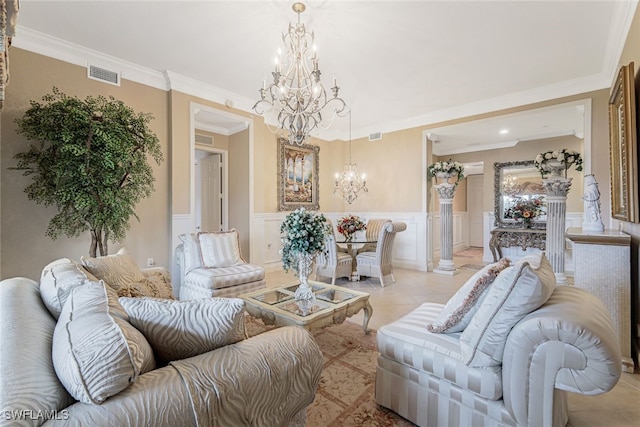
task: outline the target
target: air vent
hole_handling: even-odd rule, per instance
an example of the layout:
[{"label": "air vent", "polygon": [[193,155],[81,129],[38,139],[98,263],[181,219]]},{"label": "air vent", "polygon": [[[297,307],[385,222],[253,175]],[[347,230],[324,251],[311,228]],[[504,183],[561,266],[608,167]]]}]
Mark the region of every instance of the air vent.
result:
[{"label": "air vent", "polygon": [[114,85],[120,86],[120,73],[116,72],[95,66],[89,64],[88,71],[88,77],[91,79],[97,80]]},{"label": "air vent", "polygon": [[374,141],[381,140],[382,138],[382,134],[381,132],[377,132],[369,135],[369,141]]},{"label": "air vent", "polygon": [[195,134],[195,142],[197,145],[201,145],[213,147],[214,145],[214,137],[210,135],[199,134]]}]

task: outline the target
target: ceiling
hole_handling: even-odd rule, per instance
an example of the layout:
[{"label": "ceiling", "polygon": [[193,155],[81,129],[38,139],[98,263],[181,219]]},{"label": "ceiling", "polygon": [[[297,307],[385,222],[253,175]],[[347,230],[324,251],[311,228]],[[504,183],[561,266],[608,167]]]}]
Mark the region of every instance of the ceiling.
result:
[{"label": "ceiling", "polygon": [[[636,7],[637,1],[362,1],[309,0],[301,19],[314,34],[325,88],[335,74],[341,94],[352,110],[353,138],[446,121],[609,87],[617,70],[619,57]],[[289,1],[79,1],[21,0],[15,46],[83,65],[91,63],[121,72],[123,80],[155,79],[158,85],[194,94],[249,112],[257,99],[263,79],[270,74],[276,50],[282,46],[281,34],[296,17]],[[581,133],[580,112],[571,108],[524,114],[506,118],[498,125],[510,131],[499,139],[480,122],[432,130],[449,152],[474,151],[488,146],[567,132]],[[317,135],[325,140],[348,139],[348,118],[337,118],[331,128]],[[225,127],[237,124],[211,124]]]}]

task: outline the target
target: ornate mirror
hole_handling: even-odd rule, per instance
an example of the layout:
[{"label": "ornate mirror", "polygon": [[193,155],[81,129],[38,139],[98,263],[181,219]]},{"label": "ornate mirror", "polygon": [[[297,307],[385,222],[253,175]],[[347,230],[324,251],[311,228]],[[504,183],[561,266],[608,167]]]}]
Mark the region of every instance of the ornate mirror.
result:
[{"label": "ornate mirror", "polygon": [[[495,207],[495,226],[503,228],[523,228],[527,226],[536,229],[546,229],[546,198],[541,176],[535,166],[534,160],[499,163],[494,163],[495,174],[494,183]],[[521,215],[514,213],[518,206],[526,205],[537,201],[541,204],[534,217],[525,223]]]}]

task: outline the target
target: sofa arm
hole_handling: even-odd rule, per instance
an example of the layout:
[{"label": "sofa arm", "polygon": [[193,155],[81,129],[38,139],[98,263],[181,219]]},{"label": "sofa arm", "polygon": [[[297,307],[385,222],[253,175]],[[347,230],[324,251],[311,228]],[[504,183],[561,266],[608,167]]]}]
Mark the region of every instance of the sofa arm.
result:
[{"label": "sofa arm", "polygon": [[207,420],[223,420],[225,425],[245,425],[286,426],[304,424],[305,408],[313,402],[320,377],[323,361],[322,353],[310,333],[299,327],[282,327],[192,358],[170,362],[172,366],[177,369],[190,392],[194,408],[198,408],[196,418],[198,425],[207,425]]},{"label": "sofa arm", "polygon": [[558,286],[548,301],[539,309],[531,313],[517,324],[511,331],[506,344],[503,361],[503,375],[504,401],[507,408],[515,417],[519,425],[544,426],[555,425],[552,419],[563,411],[554,411],[553,404],[562,404],[563,395],[555,389],[590,395],[601,394],[613,388],[621,376],[621,351],[607,310],[599,299],[586,291],[572,286]]}]

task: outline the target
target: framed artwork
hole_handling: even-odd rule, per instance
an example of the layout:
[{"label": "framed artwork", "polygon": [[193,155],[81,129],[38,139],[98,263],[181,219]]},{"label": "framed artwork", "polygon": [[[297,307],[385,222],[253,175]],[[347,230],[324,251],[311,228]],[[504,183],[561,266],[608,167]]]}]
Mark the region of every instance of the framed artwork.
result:
[{"label": "framed artwork", "polygon": [[634,65],[632,61],[630,64],[621,67],[611,92],[609,104],[610,153],[611,171],[611,203],[612,217],[618,220],[633,222],[638,222],[638,191],[636,113],[634,75]]},{"label": "framed artwork", "polygon": [[280,211],[291,211],[301,207],[310,210],[319,210],[319,146],[304,144],[300,146],[289,144],[285,138],[278,138],[278,207]]}]

